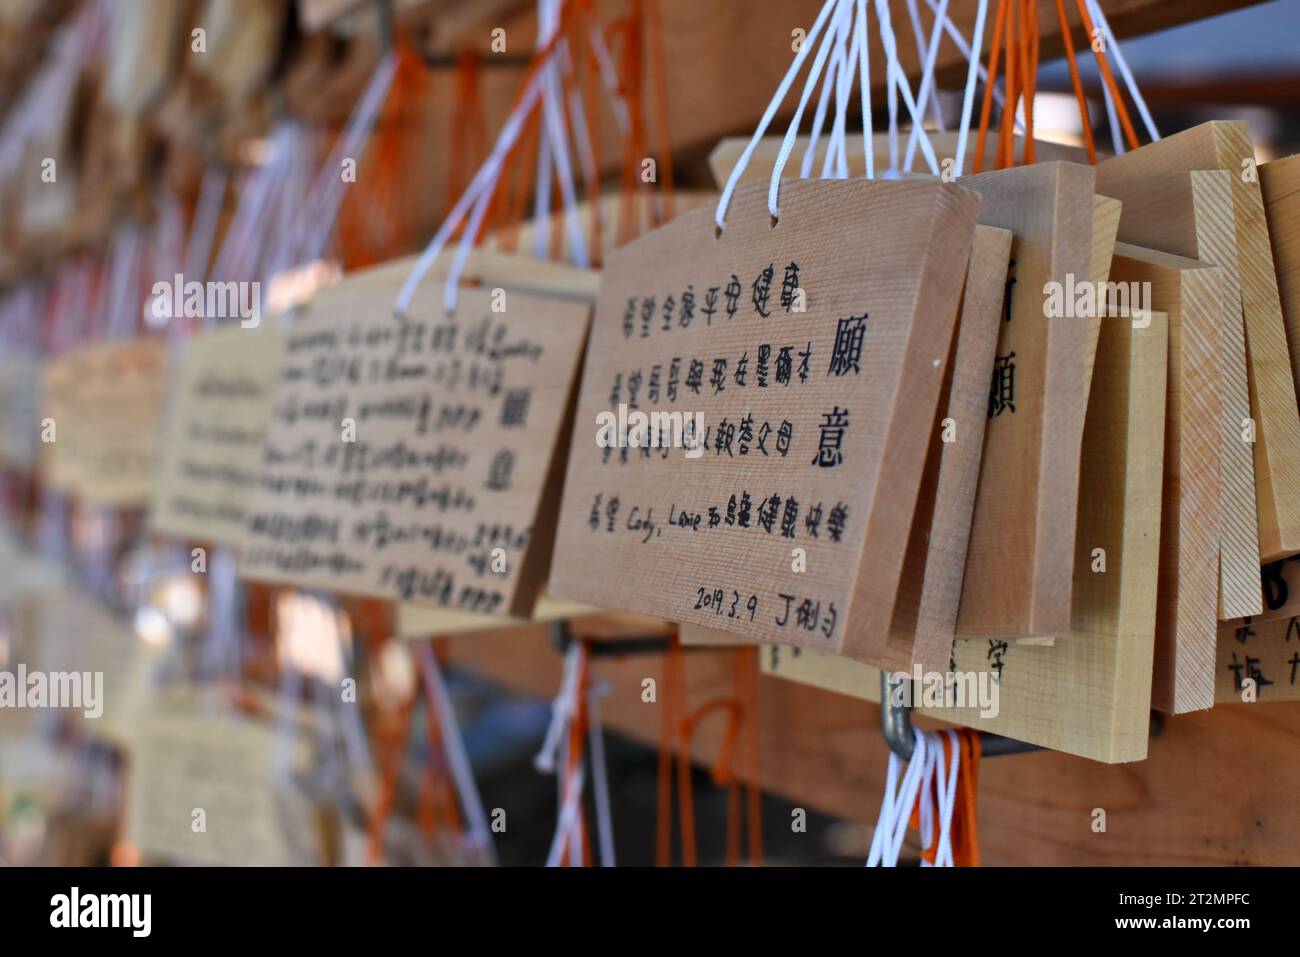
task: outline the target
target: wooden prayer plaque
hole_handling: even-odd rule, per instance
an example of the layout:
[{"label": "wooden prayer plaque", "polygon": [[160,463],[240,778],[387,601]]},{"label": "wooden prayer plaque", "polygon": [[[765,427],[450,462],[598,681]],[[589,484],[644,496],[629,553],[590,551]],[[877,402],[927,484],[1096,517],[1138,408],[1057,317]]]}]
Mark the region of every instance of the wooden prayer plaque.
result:
[{"label": "wooden prayer plaque", "polygon": [[[995,639],[954,644],[955,671],[941,677],[945,706],[917,708],[920,713],[946,721],[983,729],[1107,763],[1142,760],[1147,752],[1162,484],[1167,318],[1156,310],[1148,327],[1136,328],[1127,319],[1103,319],[1083,445],[1072,630],[1050,646],[1035,646]],[[762,650],[763,671],[876,702],[880,698],[880,671],[849,660],[808,650],[775,647]],[[979,706],[955,707],[964,693],[968,705],[980,680],[990,693],[996,680],[997,716],[981,717]],[[1093,548],[1106,549],[1106,572],[1093,572]]]},{"label": "wooden prayer plaque", "polygon": [[766,188],[757,183],[736,191],[725,229],[716,237],[710,209],[696,209],[611,254],[606,265],[577,414],[550,586],[554,595],[732,631],[751,638],[847,650],[889,627],[974,232],[979,199],[962,188],[936,182],[793,180],[781,184],[779,224],[770,222]]},{"label": "wooden prayer plaque", "polygon": [[550,558],[555,511],[574,385],[590,313],[590,303],[507,290],[462,288],[455,315],[443,315],[441,282],[423,282],[408,316],[394,315],[391,305],[412,264],[407,259],[359,273],[318,293],[285,336],[285,350],[241,567],[243,577],[425,603],[461,611],[524,615],[533,610]]},{"label": "wooden prayer plaque", "polygon": [[[1065,291],[1092,276],[1092,241],[1095,206],[1092,168],[1055,162],[961,177],[961,185],[981,193],[980,222],[1009,229],[1015,234],[1012,253],[1013,272],[995,358],[987,427],[956,632],[963,638],[1054,636],[1069,629],[1077,500],[1079,496],[1079,456],[1099,319],[1095,316],[1047,316],[1049,283]],[[1060,302],[1074,304],[1067,291]]]},{"label": "wooden prayer plaque", "polygon": [[[930,445],[887,640],[873,642],[861,654],[878,655],[882,666],[907,670],[917,661],[926,670],[946,670],[951,653],[988,403],[988,387],[999,318],[1002,310],[1012,236],[1007,230],[977,225],[961,303],[956,336],[933,426]],[[709,646],[749,644],[751,640],[719,629],[684,624],[680,632],[682,644]]]},{"label": "wooden prayer plaque", "polygon": [[1253,695],[1255,703],[1300,700],[1300,618],[1291,616],[1262,622],[1250,621],[1223,623],[1219,625],[1215,681],[1215,699],[1217,703],[1247,702]]},{"label": "wooden prayer plaque", "polygon": [[263,446],[282,355],[283,339],[272,322],[255,329],[233,323],[181,343],[183,351],[175,366],[172,396],[160,454],[160,470],[150,515],[150,526],[158,533],[237,548],[244,539],[248,505],[257,486]]},{"label": "wooden prayer plaque", "polygon": [[43,414],[54,421],[54,441],[45,444],[49,480],[55,485],[99,504],[127,507],[148,504],[156,478],[158,446],[166,388],[167,348],[164,340],[156,338],[87,346],[50,364],[46,371]]},{"label": "wooden prayer plaque", "polygon": [[953,353],[949,361],[943,396],[932,427],[930,449],[907,549],[900,587],[886,640],[868,646],[884,667],[907,669],[919,662],[925,670],[945,670],[951,656],[989,403],[989,386],[1007,282],[1012,233],[982,224],[977,229],[967,272]]},{"label": "wooden prayer plaque", "polygon": [[1111,281],[1131,286],[1141,298],[1143,289],[1149,290],[1147,305],[1168,313],[1169,350],[1166,410],[1165,461],[1156,634],[1153,706],[1174,713],[1213,707],[1213,663],[1217,617],[1221,446],[1220,341],[1224,284],[1223,270],[1191,260],[1119,242],[1112,265]]},{"label": "wooden prayer plaque", "polygon": [[1223,270],[1226,301],[1222,309],[1220,346],[1221,378],[1218,389],[1222,397],[1221,473],[1220,477],[1219,618],[1233,618],[1260,613],[1259,522],[1256,505],[1255,446],[1250,433],[1251,411],[1232,198],[1232,174],[1225,170],[1158,172],[1135,171],[1132,175],[1118,176],[1110,166],[1103,169],[1108,187],[1117,191],[1125,204],[1118,237],[1123,241],[1219,266]]},{"label": "wooden prayer plaque", "polygon": [[[1300,314],[1283,317],[1259,178],[1254,172],[1254,148],[1245,123],[1214,120],[1102,162],[1097,169],[1098,190],[1121,199],[1146,188],[1151,179],[1177,171],[1222,170],[1230,173],[1235,231],[1235,262],[1220,261],[1225,244],[1199,246],[1197,256],[1210,264],[1235,268],[1241,296],[1248,356],[1251,409],[1255,427],[1254,460],[1261,558],[1268,562],[1300,551],[1300,423],[1294,373],[1300,362]],[[1190,215],[1161,205],[1152,210],[1153,219],[1141,227],[1147,235],[1134,235],[1127,217],[1121,227],[1121,238],[1185,256],[1193,254],[1185,247],[1192,241]],[[1153,240],[1151,233],[1168,238],[1163,243]]]},{"label": "wooden prayer plaque", "polygon": [[[278,731],[270,723],[219,713],[206,713],[193,706],[185,710],[169,709],[150,714],[142,721],[129,773],[126,829],[128,838],[142,854],[210,865],[239,866],[286,866],[297,862],[286,835],[289,814],[302,813],[304,808],[280,809],[280,801],[291,796],[289,790],[277,794],[274,776]],[[192,810],[203,808],[205,829],[194,831]],[[304,747],[295,734],[288,751],[299,758]]]}]

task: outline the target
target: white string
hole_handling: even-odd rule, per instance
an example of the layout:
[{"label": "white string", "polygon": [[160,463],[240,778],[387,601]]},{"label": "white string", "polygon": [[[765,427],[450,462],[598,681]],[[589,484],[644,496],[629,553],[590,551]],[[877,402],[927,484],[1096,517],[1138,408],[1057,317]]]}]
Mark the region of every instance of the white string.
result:
[{"label": "white string", "polygon": [[[579,761],[572,773],[567,776],[564,790],[567,796],[561,808],[556,829],[545,864],[547,868],[559,866],[566,844],[571,840],[580,842],[580,828],[578,834],[573,833],[579,821],[578,816],[580,809],[583,790],[584,770],[584,761]],[[581,849],[579,843],[574,847],[575,856],[581,860]]]},{"label": "white string", "polygon": [[615,66],[602,32],[598,27],[592,26],[589,32],[589,41],[598,66],[600,79],[611,99],[611,105],[620,134],[625,134],[630,126],[630,115],[627,103],[620,91],[620,86]]},{"label": "white string", "polygon": [[887,768],[887,779],[878,820],[866,866],[896,866],[904,835],[919,788],[920,779],[926,760],[927,742],[923,733],[914,728],[914,751],[899,785],[898,780],[902,760],[891,751]]},{"label": "white string", "polygon": [[272,777],[283,784],[291,784],[296,764],[295,744],[297,735],[296,723],[303,677],[300,671],[286,659],[282,667],[278,699],[280,711],[277,720],[272,759]]},{"label": "white string", "polygon": [[1110,27],[1098,0],[1087,0],[1091,18],[1102,30],[1108,55],[1112,56],[1118,66],[1126,84],[1127,89],[1141,116],[1151,141],[1157,141],[1161,138],[1151,115],[1123,55],[1119,45]]},{"label": "white string", "polygon": [[421,667],[427,686],[432,692],[432,700],[443,734],[443,741],[461,805],[468,819],[470,839],[474,847],[484,854],[489,863],[495,863],[495,851],[482,802],[464,744],[463,738],[450,695],[430,644],[422,644]]},{"label": "white string", "polygon": [[[394,306],[397,311],[406,312],[420,283],[446,246],[453,232],[459,227],[473,206],[472,218],[481,223],[480,204],[486,212],[486,203],[479,204],[481,198],[489,199],[499,177],[502,163],[521,133],[525,119],[531,111],[540,95],[539,74],[534,74],[516,108],[507,119],[491,152],[467,188],[423,251],[399,292]],[[444,307],[448,314],[455,311],[456,287],[468,256],[468,248],[462,245],[453,261],[444,293]],[[472,225],[466,229],[466,236],[476,235],[477,230]]]},{"label": "white string", "polygon": [[[969,59],[965,90],[964,89],[962,111],[958,135],[954,171],[956,177],[960,177],[964,169],[968,136],[972,117],[974,97],[980,57],[983,36],[987,12],[988,0],[978,0],[976,19],[972,35],[974,46],[967,53]],[[933,8],[934,0],[929,0]]]},{"label": "white string", "polygon": [[865,175],[867,179],[874,179],[874,151],[869,56],[869,46],[867,28],[867,0],[857,0],[856,7],[855,43],[859,50],[859,77],[860,103],[863,119],[862,139],[865,162]]},{"label": "white string", "polygon": [[577,685],[580,668],[581,644],[574,642],[569,645],[565,656],[560,690],[552,701],[551,718],[541,747],[534,759],[534,767],[541,773],[554,773],[556,768],[556,757],[565,732],[576,710]]},{"label": "white string", "polygon": [[[961,53],[968,61],[976,64],[980,81],[987,85],[988,79],[987,69],[980,61],[979,53],[983,34],[982,21],[978,20],[972,38],[975,45],[974,54],[961,33],[956,27],[950,17],[944,17],[945,31]],[[1004,101],[1002,91],[999,85],[994,83],[992,95],[994,101],[1000,108]],[[1024,127],[1017,116],[1015,123],[1016,132],[1024,132]],[[932,12],[937,8],[937,0],[926,0]]]},{"label": "white string", "polygon": [[[577,209],[577,199],[564,122],[563,101],[560,82],[560,66],[567,53],[567,40],[560,40],[554,53],[543,66],[543,118],[551,144],[553,159],[558,176],[564,209],[565,228],[569,235],[570,258],[579,268],[589,268],[590,262]],[[543,0],[538,9],[548,11],[547,28],[539,37],[539,47],[543,47],[559,30],[561,4],[559,0]],[[536,224],[537,232],[542,232],[543,220]],[[549,192],[539,180],[539,190]]]},{"label": "white string", "polygon": [[[896,866],[914,807],[918,808],[919,827],[922,849],[935,848],[933,864],[923,859],[922,866],[954,867],[951,830],[960,765],[959,739],[953,730],[930,734],[913,728],[915,749],[899,784],[899,773],[903,763],[896,754],[890,753],[881,806],[866,866]],[[943,736],[947,735],[950,753],[945,764]],[[932,804],[927,795],[932,787],[935,798]]]},{"label": "white string", "polygon": [[[934,73],[941,31],[942,19],[946,14],[948,0],[941,0],[940,10],[937,15],[922,69],[922,81],[918,94],[918,102],[923,113],[927,99],[931,99],[937,110],[938,100],[937,90],[933,89],[935,81]],[[903,167],[910,172],[917,143],[918,127],[914,125],[910,133]],[[938,116],[937,123],[938,129],[943,130],[942,118]],[[914,10],[915,0],[909,0],[909,5]],[[920,48],[920,41],[918,37],[918,51]]]},{"label": "white string", "polygon": [[[769,213],[774,221],[779,219],[778,200],[781,174],[793,148],[805,109],[825,65],[836,34],[832,29],[820,45],[804,87],[797,109],[788,127],[777,156],[769,185],[768,202]],[[852,0],[835,0],[837,7],[835,19],[839,20],[839,12]]]},{"label": "white string", "polygon": [[751,139],[733,168],[720,198],[715,214],[715,225],[720,232],[724,227],[726,212],[733,194],[753,154],[789,90],[807,57],[811,45],[816,42],[827,19],[839,0],[826,0],[813,26],[809,31],[764,113]]},{"label": "white string", "polygon": [[901,92],[914,128],[919,136],[922,152],[933,175],[939,175],[939,167],[911,90],[910,84],[898,58],[896,40],[889,13],[888,0],[876,0],[877,17],[880,27],[882,42],[887,55],[890,97],[890,168],[887,178],[898,178],[898,137],[894,91]]},{"label": "white string", "polygon": [[849,98],[852,91],[853,79],[852,66],[861,54],[859,45],[866,40],[865,34],[853,29],[853,10],[857,5],[856,1],[847,6],[844,27],[845,36],[852,32],[852,39],[848,46],[847,55],[840,59],[836,85],[836,115],[821,172],[822,178],[848,178],[846,142],[846,126]]},{"label": "white string", "polygon": [[[907,7],[912,26],[918,59],[927,46],[916,0],[907,0]],[[918,106],[923,116],[928,105],[931,109],[931,113],[937,130],[943,131],[945,127],[940,103],[937,95],[927,103],[927,96],[925,92],[918,92]],[[942,17],[937,16],[933,28],[933,34],[930,41],[930,46],[935,46],[942,29]],[[933,73],[933,66],[932,62],[923,67],[923,77],[931,80]]]},{"label": "white string", "polygon": [[1116,156],[1126,153],[1126,148],[1114,102],[1108,84],[1104,82],[1104,78],[1101,74],[1100,64],[1098,60],[1097,67],[1101,90],[1103,94],[1112,140],[1113,149]]},{"label": "white string", "polygon": [[223,167],[212,165],[205,169],[195,212],[186,246],[184,260],[186,274],[195,277],[206,277],[224,198],[228,177]]},{"label": "white string", "polygon": [[[814,157],[823,127],[833,85],[832,81],[833,77],[838,80],[845,57],[845,48],[841,35],[851,29],[846,14],[851,13],[851,4],[846,4],[841,2],[825,41],[834,50],[826,77],[822,84],[821,91],[814,114],[814,118],[808,144],[804,152],[800,170],[800,178],[808,178],[811,174]],[[828,143],[827,157],[831,156],[832,144]]]},{"label": "white string", "polygon": [[312,262],[320,258],[329,239],[347,184],[342,177],[342,164],[346,158],[358,162],[386,97],[397,69],[397,56],[389,50],[381,59],[349,118],[342,135],[338,136],[329,156],[314,179],[306,202],[302,205],[292,252],[296,259],[287,265],[294,266]]},{"label": "white string", "polygon": [[113,243],[113,251],[111,255],[108,315],[104,337],[106,341],[118,341],[133,338],[137,329],[141,306],[139,265],[142,241],[137,228],[127,227],[119,231]]},{"label": "white string", "polygon": [[598,835],[602,867],[615,867],[615,851],[608,780],[604,746],[603,726],[599,701],[610,693],[609,681],[601,681],[588,691],[589,737],[592,756],[592,775]]}]

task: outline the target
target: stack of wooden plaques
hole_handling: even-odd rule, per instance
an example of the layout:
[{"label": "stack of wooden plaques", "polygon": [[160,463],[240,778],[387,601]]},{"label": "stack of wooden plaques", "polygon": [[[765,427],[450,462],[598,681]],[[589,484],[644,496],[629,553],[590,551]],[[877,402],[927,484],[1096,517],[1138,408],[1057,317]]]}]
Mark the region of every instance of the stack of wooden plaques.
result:
[{"label": "stack of wooden plaques", "polygon": [[[562,513],[558,543],[628,580],[579,586],[576,575],[553,573],[552,590],[682,620],[685,643],[765,642],[764,670],[875,700],[880,694],[880,669],[936,678],[937,697],[916,699],[924,713],[1103,761],[1133,761],[1146,755],[1150,708],[1174,714],[1211,707],[1218,700],[1279,700],[1293,696],[1300,660],[1286,653],[1300,607],[1296,517],[1300,493],[1296,369],[1300,364],[1300,241],[1295,228],[1300,164],[1295,157],[1257,167],[1244,124],[1214,121],[1089,167],[1063,159],[962,177],[957,186],[978,195],[979,228],[964,263],[963,289],[938,401],[915,412],[904,429],[923,432],[930,442],[916,485],[892,483],[885,508],[912,516],[896,577],[882,573],[881,541],[864,534],[858,555],[844,560],[848,615],[831,633],[808,629],[804,596],[837,572],[794,561],[757,551],[729,556],[716,541],[698,555],[680,541],[679,526],[698,535],[711,521],[675,488],[663,516],[642,488],[611,483],[597,467],[571,470],[564,505],[603,529],[598,494],[641,505],[642,551],[673,535],[677,572],[665,576],[661,562],[636,561],[636,548],[590,552],[605,536],[586,541]],[[595,322],[587,374],[605,367],[602,318],[636,290],[615,288],[624,260],[663,273],[655,248],[643,242],[611,261]],[[737,464],[729,485],[687,462],[660,472],[655,484],[683,477],[725,505],[728,487],[761,477]],[[775,148],[765,141],[755,155],[754,177],[770,173]],[[844,407],[853,394],[837,381],[819,401]],[[678,577],[700,580],[684,611]],[[719,580],[747,568],[747,590]],[[784,617],[811,634],[780,633]],[[727,141],[714,156],[738,153],[737,141]]]}]

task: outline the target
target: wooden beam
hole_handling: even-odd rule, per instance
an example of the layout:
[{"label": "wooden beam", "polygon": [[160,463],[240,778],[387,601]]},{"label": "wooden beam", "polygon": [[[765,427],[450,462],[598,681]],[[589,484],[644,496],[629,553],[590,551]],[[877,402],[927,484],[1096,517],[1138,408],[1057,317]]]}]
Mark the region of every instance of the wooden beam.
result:
[{"label": "wooden beam", "polygon": [[[1151,742],[1146,762],[1111,767],[1053,751],[991,760],[982,763],[978,812],[982,857],[988,865],[1286,865],[1300,853],[1300,820],[1294,812],[1294,794],[1300,791],[1300,765],[1276,759],[1300,747],[1300,709],[1235,704],[1171,719]],[[797,804],[871,825],[879,807],[888,755],[880,730],[878,708],[856,699],[761,674],[759,681],[760,778],[765,789]],[[478,672],[520,693],[548,700],[558,691],[563,662],[538,626],[450,639],[450,663]],[[612,689],[601,705],[607,728],[652,747],[659,741],[660,706],[641,700],[643,679],[663,680],[662,660],[657,654],[594,659],[592,681],[609,680]],[[690,651],[686,657],[688,703],[729,694],[732,670],[728,651]],[[725,722],[704,722],[692,743],[691,758],[702,767],[714,763],[722,742]],[[1107,809],[1107,832],[1091,832],[1092,811],[1099,807]],[[865,856],[871,833],[864,829],[860,853]]]}]

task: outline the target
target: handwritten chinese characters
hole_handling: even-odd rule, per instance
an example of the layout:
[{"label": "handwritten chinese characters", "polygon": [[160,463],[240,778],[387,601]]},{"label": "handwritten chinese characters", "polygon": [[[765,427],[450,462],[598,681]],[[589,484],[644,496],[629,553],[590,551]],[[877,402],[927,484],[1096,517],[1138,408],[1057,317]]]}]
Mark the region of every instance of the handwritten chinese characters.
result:
[{"label": "handwritten chinese characters", "polygon": [[167,347],[162,339],[142,339],[129,342],[86,346],[57,359],[46,366],[44,381],[42,437],[46,477],[56,486],[98,503],[125,506],[148,504],[156,478],[158,446],[166,387]]},{"label": "handwritten chinese characters", "polygon": [[263,444],[282,355],[282,337],[274,328],[244,329],[238,323],[200,335],[190,342],[175,374],[172,404],[160,454],[161,466],[150,517],[153,529],[172,535],[236,547],[243,542],[247,508],[258,481]]},{"label": "handwritten chinese characters", "polygon": [[[807,181],[783,185],[781,223],[772,228],[761,188],[738,191],[721,237],[715,236],[709,210],[693,211],[613,254],[606,266],[586,365],[559,524],[550,591],[561,596],[717,628],[748,637],[839,649],[849,627],[872,627],[881,605],[888,624],[952,334],[978,204],[973,196],[944,184]],[[619,420],[619,442],[593,441],[592,430],[602,419]],[[673,415],[682,418],[681,443],[671,442]],[[632,427],[634,414],[649,420],[644,428]]]},{"label": "handwritten chinese characters", "polygon": [[585,303],[507,292],[505,311],[494,311],[491,291],[464,289],[455,316],[435,307],[436,283],[422,289],[410,316],[388,311],[406,267],[401,263],[359,275],[323,292],[286,337],[285,353],[248,530],[249,544],[242,571],[251,577],[395,598],[461,611],[523,615],[530,613],[546,573],[554,508],[544,501],[558,492],[557,442],[563,433],[590,307]]}]

